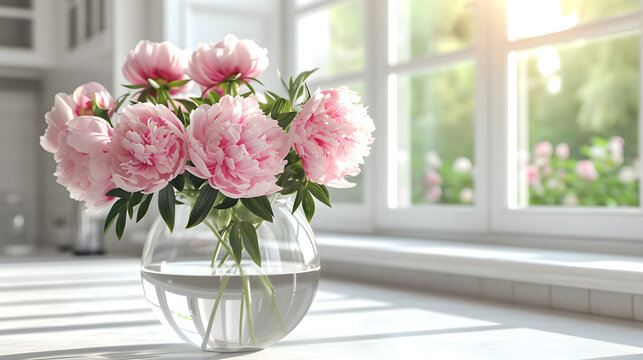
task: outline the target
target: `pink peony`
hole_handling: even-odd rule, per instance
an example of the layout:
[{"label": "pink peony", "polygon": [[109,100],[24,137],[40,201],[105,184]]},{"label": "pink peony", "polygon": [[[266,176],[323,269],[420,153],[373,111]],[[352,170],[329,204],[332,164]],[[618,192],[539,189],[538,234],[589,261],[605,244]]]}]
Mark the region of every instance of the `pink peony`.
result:
[{"label": "pink peony", "polygon": [[54,155],[58,165],[54,174],[57,178],[57,182],[66,187],[73,199],[84,201],[90,210],[96,210],[109,204],[114,198],[105,196],[108,191],[116,187],[111,179],[109,149],[111,129],[106,121],[101,118],[92,116],[79,116],[67,122],[68,130],[65,140],[60,143],[59,151]]},{"label": "pink peony", "polygon": [[229,198],[245,198],[261,196],[280,190],[276,183],[276,175],[282,172],[286,163],[284,159],[291,147],[288,134],[278,125],[277,121],[266,117],[260,109],[255,97],[250,98],[223,96],[218,104],[201,106],[192,113],[191,124],[188,128],[189,156],[194,165],[186,168],[194,175],[208,180],[211,186],[218,189]]},{"label": "pink peony", "polygon": [[425,183],[428,185],[441,185],[442,183],[442,179],[439,173],[438,173],[434,171],[429,171],[425,176]]},{"label": "pink peony", "polygon": [[50,111],[45,114],[45,119],[48,125],[45,135],[40,137],[40,145],[47,151],[53,153],[57,152],[62,142],[64,142],[68,132],[67,127],[67,123],[75,117],[85,115],[94,115],[91,109],[92,99],[96,96],[98,104],[102,107],[109,110],[110,117],[113,114],[115,106],[115,102],[113,98],[100,83],[90,82],[77,87],[71,96],[64,93],[60,93],[55,96],[54,105]]},{"label": "pink peony", "polygon": [[569,158],[570,154],[570,150],[568,144],[564,143],[560,143],[556,146],[555,151],[555,153],[558,158],[562,160],[565,160]]},{"label": "pink peony", "polygon": [[624,144],[625,142],[623,138],[619,136],[613,136],[609,141],[606,147],[607,151],[609,154],[613,162],[618,165],[622,164],[624,160]]},{"label": "pink peony", "polygon": [[438,202],[440,199],[442,195],[442,190],[440,186],[431,186],[425,193],[425,198],[430,202]]},{"label": "pink peony", "polygon": [[597,180],[599,176],[597,172],[593,162],[589,160],[582,160],[577,162],[576,169],[576,174],[582,179],[587,182],[589,182]]},{"label": "pink peony", "polygon": [[536,186],[540,184],[540,176],[538,168],[534,166],[528,166],[526,170],[526,177],[529,185],[534,186]]},{"label": "pink peony", "polygon": [[[178,47],[171,43],[166,41],[161,43],[152,42],[144,40],[139,42],[135,48],[129,52],[126,63],[124,65],[122,71],[124,76],[130,83],[138,85],[148,85],[148,79],[152,79],[161,85],[174,81],[187,79],[184,70],[187,63],[187,58],[183,52]],[[188,83],[180,87],[175,87],[169,90],[173,94],[188,90],[192,84]]]},{"label": "pink peony", "polygon": [[186,72],[192,79],[202,87],[202,90],[209,89],[233,75],[240,74],[240,79],[249,78],[255,78],[262,74],[266,69],[268,65],[267,50],[258,46],[253,40],[241,40],[230,34],[225,37],[224,41],[214,44],[199,44],[198,48],[193,53],[189,62],[189,66]]},{"label": "pink peony", "polygon": [[543,157],[547,158],[551,157],[553,150],[552,145],[550,142],[546,141],[542,141],[537,143],[534,147],[534,151],[537,157]]},{"label": "pink peony", "polygon": [[75,104],[75,112],[76,116],[89,115],[94,115],[91,107],[94,98],[96,96],[97,104],[104,109],[108,109],[108,114],[111,118],[115,110],[116,101],[114,99],[104,86],[96,82],[91,82],[84,84],[75,89],[72,96]]},{"label": "pink peony", "polygon": [[74,111],[75,107],[75,104],[71,95],[60,93],[55,96],[54,105],[50,111],[45,114],[45,119],[48,126],[44,135],[40,137],[40,144],[42,148],[51,153],[56,153],[65,139],[68,132],[67,127],[68,122],[75,117]]},{"label": "pink peony", "polygon": [[373,141],[372,133],[375,128],[372,120],[368,115],[365,108],[358,103],[360,99],[358,94],[345,87],[323,91],[316,91],[310,99],[305,103],[301,112],[296,116],[291,125],[291,130],[294,134],[294,148],[303,161],[303,165],[307,178],[316,182],[339,188],[351,187],[355,185],[343,178],[346,176],[357,176],[360,172],[359,165],[364,163],[364,157],[370,153],[370,145]]},{"label": "pink peony", "polygon": [[132,192],[141,191],[145,193],[152,193],[163,188],[173,179],[184,171],[187,158],[187,150],[186,131],[183,125],[176,116],[166,106],[147,103],[139,103],[125,109],[114,129],[111,148],[113,181],[119,188]]},{"label": "pink peony", "polygon": [[562,168],[558,168],[556,171],[556,175],[562,178],[563,178],[567,175],[567,171],[566,170]]}]

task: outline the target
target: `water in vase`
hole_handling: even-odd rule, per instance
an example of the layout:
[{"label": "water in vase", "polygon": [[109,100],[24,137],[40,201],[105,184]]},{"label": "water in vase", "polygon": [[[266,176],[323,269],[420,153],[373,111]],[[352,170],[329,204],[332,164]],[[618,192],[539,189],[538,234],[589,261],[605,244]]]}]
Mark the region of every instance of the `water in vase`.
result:
[{"label": "water in vase", "polygon": [[[308,269],[299,264],[284,262],[265,265],[259,268],[244,260],[241,265],[244,273],[240,275],[239,268],[234,262],[229,261],[212,269],[209,262],[199,261],[166,262],[147,265],[141,270],[144,292],[153,309],[182,339],[206,350],[229,351],[260,349],[279,341],[296,326],[306,313],[315,295],[319,278],[319,267]],[[213,314],[218,297],[219,302]]]}]

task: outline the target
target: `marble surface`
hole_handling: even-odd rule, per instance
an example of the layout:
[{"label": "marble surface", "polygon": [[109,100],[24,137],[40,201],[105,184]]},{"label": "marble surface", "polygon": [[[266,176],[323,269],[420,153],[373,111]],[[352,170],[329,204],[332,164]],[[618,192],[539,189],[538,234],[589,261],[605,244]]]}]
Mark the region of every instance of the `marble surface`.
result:
[{"label": "marble surface", "polygon": [[206,353],[185,344],[157,321],[143,297],[140,284],[137,259],[117,259],[91,258],[55,260],[40,259],[22,260],[0,259],[0,359],[280,359],[471,359],[624,360],[643,359],[643,323],[549,310],[428,293],[411,292],[322,278],[317,296],[309,313],[296,329],[279,343],[262,351],[237,354]]}]

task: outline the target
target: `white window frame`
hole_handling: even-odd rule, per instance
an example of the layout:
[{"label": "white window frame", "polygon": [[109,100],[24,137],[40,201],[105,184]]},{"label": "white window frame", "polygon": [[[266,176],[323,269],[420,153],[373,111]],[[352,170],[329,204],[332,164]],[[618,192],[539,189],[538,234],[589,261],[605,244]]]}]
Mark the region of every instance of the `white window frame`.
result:
[{"label": "white window frame", "polygon": [[[516,128],[517,116],[509,101],[510,93],[516,82],[516,76],[510,76],[509,68],[511,64],[509,58],[512,52],[533,49],[540,46],[564,44],[581,38],[590,39],[632,31],[638,31],[641,36],[641,11],[582,24],[564,31],[511,41],[507,40],[506,11],[505,1],[493,1],[494,9],[490,12],[497,17],[491,21],[493,66],[491,70],[493,79],[491,119],[496,120],[492,125],[492,133],[499,136],[492,144],[491,152],[492,164],[491,172],[492,198],[500,200],[491,203],[491,232],[496,233],[508,233],[566,237],[597,238],[609,240],[617,238],[633,240],[643,239],[643,187],[641,187],[641,174],[639,174],[639,208],[614,209],[591,207],[568,208],[548,206],[536,206],[524,208],[510,208],[509,204],[510,196],[517,191],[515,181],[511,180],[510,166],[517,164],[516,154],[517,144]],[[643,155],[643,131],[640,107],[638,123],[639,154]],[[640,62],[639,69],[643,69],[643,57],[640,53]],[[642,35],[638,46],[643,50]],[[643,104],[643,97],[640,96],[639,105]]]},{"label": "white window frame", "polygon": [[[515,164],[515,136],[508,136],[515,132],[516,116],[511,116],[508,98],[511,84],[508,74],[509,54],[513,51],[530,49],[543,45],[557,45],[582,37],[591,38],[632,30],[641,30],[642,11],[579,25],[565,31],[512,41],[508,41],[505,0],[477,0],[474,46],[445,55],[426,55],[396,64],[389,53],[396,41],[394,9],[389,8],[393,0],[363,0],[365,5],[366,47],[365,85],[368,90],[369,113],[376,123],[376,141],[367,164],[369,175],[365,177],[364,204],[334,203],[334,209],[327,211],[320,209],[313,224],[319,229],[353,231],[370,233],[377,232],[429,236],[436,234],[454,238],[487,239],[507,238],[526,239],[541,238],[545,239],[582,238],[597,240],[630,240],[643,238],[643,189],[639,173],[639,207],[634,209],[570,208],[539,206],[524,208],[510,208],[508,204],[511,188],[509,164]],[[440,67],[472,58],[475,65],[474,163],[475,191],[476,196],[474,205],[425,205],[391,209],[388,198],[395,185],[389,178],[397,176],[397,115],[395,108],[396,89],[395,74]],[[297,10],[293,0],[288,0],[285,6],[290,19],[285,38],[291,45],[286,57],[290,62],[288,69],[292,73],[296,48],[293,32],[297,14],[346,0],[322,0]],[[639,154],[643,155],[643,126],[639,110]],[[643,70],[643,54],[640,59]],[[643,104],[642,92],[639,104]]]}]

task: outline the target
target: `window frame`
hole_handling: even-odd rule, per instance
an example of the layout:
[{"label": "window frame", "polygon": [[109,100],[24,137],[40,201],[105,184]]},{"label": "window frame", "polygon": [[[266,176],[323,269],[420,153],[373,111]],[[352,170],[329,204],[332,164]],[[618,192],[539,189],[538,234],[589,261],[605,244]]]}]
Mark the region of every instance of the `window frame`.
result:
[{"label": "window frame", "polygon": [[[491,132],[500,138],[492,142],[490,158],[494,159],[491,170],[492,198],[501,200],[491,203],[491,232],[549,236],[609,239],[616,238],[635,240],[643,238],[643,189],[641,185],[641,169],[638,174],[639,190],[639,206],[635,208],[620,209],[593,207],[574,207],[536,206],[512,209],[509,205],[510,198],[515,190],[516,184],[512,184],[510,166],[517,163],[516,156],[517,142],[516,137],[517,116],[511,106],[510,99],[510,90],[517,80],[512,78],[509,71],[512,52],[528,50],[547,45],[561,45],[580,39],[597,39],[605,36],[622,34],[631,31],[639,31],[639,69],[643,69],[641,22],[641,11],[580,24],[563,31],[510,41],[507,36],[506,1],[493,1],[494,9],[489,13],[497,18],[492,20],[492,66],[491,73],[494,79],[491,90],[492,98],[491,119],[495,119]],[[639,154],[643,156],[643,133],[641,109],[639,109],[638,124]],[[639,90],[639,107],[643,102],[643,97]],[[640,91],[642,81],[641,77],[638,82]]]},{"label": "window frame", "polygon": [[[635,30],[641,35],[643,10],[627,14],[581,24],[564,31],[511,41],[507,38],[506,0],[477,0],[475,14],[475,39],[471,47],[445,54],[425,55],[398,63],[392,62],[395,42],[393,0],[363,0],[365,7],[365,60],[364,79],[370,104],[369,113],[376,123],[376,140],[366,164],[369,175],[364,177],[364,202],[360,204],[333,203],[333,209],[319,209],[314,224],[317,229],[369,233],[398,233],[427,236],[440,234],[480,238],[500,237],[531,238],[584,238],[596,240],[614,239],[631,240],[643,238],[643,201],[642,172],[639,168],[639,207],[631,209],[588,208],[584,207],[570,208],[539,206],[523,208],[511,208],[509,204],[511,185],[509,166],[515,158],[513,142],[516,118],[511,116],[509,105],[510,82],[509,75],[509,58],[512,51],[527,50],[543,45],[558,45],[581,38],[593,38]],[[475,202],[471,205],[418,205],[405,208],[390,208],[388,198],[394,184],[387,179],[397,176],[397,116],[394,99],[397,92],[396,75],[412,73],[419,70],[437,69],[463,60],[473,60],[475,68],[474,156]],[[297,9],[293,0],[288,0],[286,4],[290,19],[287,33],[292,34],[298,13],[325,7],[344,0],[322,0]],[[294,36],[290,35],[289,70],[294,70],[296,47]],[[643,157],[643,138],[642,113],[640,109],[638,121],[639,153]],[[640,54],[639,67],[643,70],[643,55]],[[640,53],[643,52],[643,36],[640,36]],[[643,91],[640,91],[639,104],[643,104]]]}]

